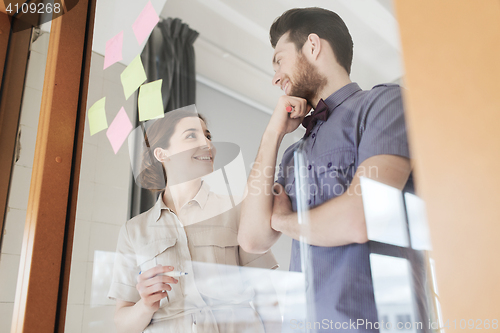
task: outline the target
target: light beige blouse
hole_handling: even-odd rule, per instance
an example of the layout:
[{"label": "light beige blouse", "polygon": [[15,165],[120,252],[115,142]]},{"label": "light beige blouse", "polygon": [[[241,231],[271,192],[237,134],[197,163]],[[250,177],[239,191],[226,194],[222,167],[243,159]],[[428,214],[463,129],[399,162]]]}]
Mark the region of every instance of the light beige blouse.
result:
[{"label": "light beige blouse", "polygon": [[160,303],[160,308],[153,316],[152,322],[144,332],[244,332],[263,332],[262,324],[251,303],[254,293],[235,266],[240,266],[271,269],[279,267],[271,251],[264,254],[251,254],[244,251],[238,246],[237,235],[239,220],[239,206],[234,207],[231,197],[216,194],[210,191],[207,185],[203,184],[195,197],[178,210],[179,217],[165,205],[160,195],[155,205],[149,210],[127,221],[121,228],[118,241],[112,282],[108,297],[136,303],[141,299],[136,287],[138,274],[159,264],[173,266],[175,270],[187,272],[189,274],[176,279],[180,282],[171,285],[172,289]]}]

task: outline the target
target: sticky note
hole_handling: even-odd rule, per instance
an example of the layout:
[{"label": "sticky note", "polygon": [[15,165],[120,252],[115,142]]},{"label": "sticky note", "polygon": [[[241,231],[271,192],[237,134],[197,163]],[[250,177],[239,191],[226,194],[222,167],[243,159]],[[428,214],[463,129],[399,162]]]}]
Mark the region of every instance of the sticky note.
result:
[{"label": "sticky note", "polygon": [[119,61],[123,59],[122,57],[123,35],[123,31],[122,31],[107,41],[106,44],[104,64],[104,69]]},{"label": "sticky note", "polygon": [[145,84],[140,87],[138,99],[138,103],[139,121],[145,121],[150,119],[159,118],[163,118],[164,114],[163,102],[162,97],[161,89],[162,83],[162,79]]},{"label": "sticky note", "polygon": [[132,26],[135,35],[139,44],[142,44],[145,39],[147,38],[154,28],[159,21],[159,18],[152,5],[150,0],[149,1]]},{"label": "sticky note", "polygon": [[108,127],[105,110],[105,97],[92,104],[94,105],[88,110],[88,114],[89,126],[91,136],[107,128]]},{"label": "sticky note", "polygon": [[121,74],[121,79],[122,85],[124,89],[124,93],[127,100],[131,96],[147,78],[142,62],[139,54],[127,67]]},{"label": "sticky note", "polygon": [[115,154],[116,154],[124,142],[131,131],[132,131],[133,127],[130,120],[123,107],[122,107],[112,122],[107,131],[106,134],[110,142]]}]

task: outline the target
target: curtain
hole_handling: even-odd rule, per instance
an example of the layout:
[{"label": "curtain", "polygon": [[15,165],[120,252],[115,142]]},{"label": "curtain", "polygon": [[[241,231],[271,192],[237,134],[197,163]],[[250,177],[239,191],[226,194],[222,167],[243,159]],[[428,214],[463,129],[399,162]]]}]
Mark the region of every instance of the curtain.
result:
[{"label": "curtain", "polygon": [[[196,88],[195,55],[193,44],[199,34],[177,18],[168,18],[159,22],[151,34],[142,53],[141,57],[147,76],[147,83],[162,79],[162,91],[163,105],[165,112],[177,109],[188,105],[195,104]],[[153,206],[156,200],[156,195],[150,191],[137,186],[134,181],[131,198],[131,206],[130,217],[140,214]],[[140,126],[138,119],[136,126]]]}]

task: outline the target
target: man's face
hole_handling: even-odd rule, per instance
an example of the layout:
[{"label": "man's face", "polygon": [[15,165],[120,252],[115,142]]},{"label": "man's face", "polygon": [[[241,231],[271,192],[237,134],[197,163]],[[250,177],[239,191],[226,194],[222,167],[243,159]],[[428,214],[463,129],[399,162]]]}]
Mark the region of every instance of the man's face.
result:
[{"label": "man's face", "polygon": [[301,51],[297,52],[296,48],[294,43],[288,41],[288,33],[281,37],[276,45],[273,58],[273,65],[275,72],[273,79],[273,84],[281,87],[285,94],[290,96],[294,96],[306,99],[310,104],[314,100],[320,89],[326,85],[327,81],[325,77],[321,75],[316,67],[308,61]]}]

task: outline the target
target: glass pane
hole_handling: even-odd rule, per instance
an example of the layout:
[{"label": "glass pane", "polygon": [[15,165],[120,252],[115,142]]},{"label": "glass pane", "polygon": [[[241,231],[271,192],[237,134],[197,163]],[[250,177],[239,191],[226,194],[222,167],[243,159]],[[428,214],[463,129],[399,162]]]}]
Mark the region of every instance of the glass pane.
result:
[{"label": "glass pane", "polygon": [[424,201],[416,196],[409,193],[405,193],[405,200],[407,211],[410,236],[411,240],[412,248],[416,250],[422,250],[431,251],[432,247],[430,237],[429,226],[428,226],[426,210]]},{"label": "glass pane", "polygon": [[403,247],[408,247],[408,233],[404,206],[402,194],[399,190],[381,183],[365,177],[361,177],[361,188],[363,195],[363,203],[367,228],[368,238],[371,240]]},{"label": "glass pane", "polygon": [[[362,303],[369,299],[369,312],[374,322],[385,317],[403,322],[415,320],[406,298],[398,303],[409,311],[376,315],[380,298],[383,305],[392,292],[382,288],[395,278],[408,297],[412,297],[411,285],[405,284],[407,264],[399,264],[395,277],[381,274],[378,265],[372,266],[373,286],[370,277],[369,244],[349,246],[354,252],[360,250],[363,263],[351,259],[340,273],[332,268],[338,257],[316,255],[328,247],[303,246],[283,234],[271,249],[280,268],[273,270],[274,258],[247,255],[239,246],[236,235],[239,220],[237,211],[246,194],[245,183],[273,110],[282,92],[270,86],[274,75],[268,31],[274,19],[293,6],[283,2],[257,2],[174,0],[140,1],[127,2],[126,6],[115,0],[97,2],[95,26],[76,224],[66,324],[67,332],[116,332],[123,323],[140,326],[135,331],[193,331],[202,325],[222,331],[281,331],[306,331],[319,326],[308,318],[319,319],[320,326],[341,327],[348,316],[331,318],[329,310],[349,304],[352,310],[362,308],[342,292],[344,283],[351,282],[360,270],[364,270],[362,288],[352,285]],[[367,1],[363,6],[349,2],[336,2],[327,6],[345,19],[360,50],[356,52],[351,77],[365,90],[381,82],[400,82],[402,77],[396,21],[388,1]],[[369,238],[388,245],[408,247],[409,241],[402,192],[364,179],[362,183]],[[136,310],[146,302],[136,284],[149,279],[157,264],[185,273],[158,294],[163,297],[157,310],[140,316]],[[178,77],[173,71],[172,59],[192,60],[191,52],[172,51],[172,30],[189,34],[195,29],[200,36],[192,35],[196,73],[186,70]],[[163,113],[164,109],[175,110],[183,106],[177,102],[196,91],[191,112],[201,114],[206,120],[188,127],[169,119],[176,111]],[[354,169],[350,166],[355,156],[354,150],[329,155],[344,166],[345,177]],[[286,148],[302,138],[306,129],[300,128],[283,139],[277,158],[279,163]],[[213,163],[213,172],[203,174],[203,182],[192,174],[191,163]],[[374,45],[385,46],[374,60],[376,66],[369,65],[364,57]],[[343,296],[326,306],[315,307],[317,298],[324,302],[332,289]],[[161,79],[161,95],[144,95],[149,83]],[[226,198],[224,203],[209,204],[211,199],[200,199],[201,186],[209,186],[208,197]],[[317,191],[344,191],[350,185],[325,182],[327,186]],[[302,203],[306,210],[323,202],[308,193]],[[160,184],[147,177],[156,164]],[[321,283],[326,287],[311,298],[308,293]],[[199,146],[185,145],[184,139],[202,140]],[[201,207],[198,215],[185,213],[190,207]],[[187,133],[177,141],[175,134],[180,127]],[[212,135],[211,143],[206,142],[204,124]],[[316,249],[313,255],[297,248]],[[155,29],[155,12],[161,19]],[[166,189],[166,195],[149,191]],[[144,67],[131,68],[140,60]],[[309,3],[324,7],[322,1]],[[157,146],[165,135],[169,139]],[[145,45],[152,28],[149,45]],[[193,78],[184,82],[191,72]]]},{"label": "glass pane", "polygon": [[[373,285],[379,320],[376,328],[380,329],[380,332],[416,332],[423,327],[424,323],[416,319],[418,317],[415,311],[410,266],[406,259],[386,256],[375,254],[370,254],[370,262],[373,281]],[[364,323],[364,327],[372,328],[370,327],[376,323]]]},{"label": "glass pane", "polygon": [[[175,269],[189,274],[177,277],[178,283],[172,284],[154,315],[149,315],[141,329],[182,332],[194,329],[194,325],[217,325],[224,331],[244,331],[259,332],[265,327],[270,331],[279,331],[284,304],[291,304],[297,319],[301,318],[305,301],[300,297],[303,280],[300,274],[287,272],[289,257],[289,239],[284,238],[277,243],[275,252],[281,267],[275,271],[268,270],[277,264],[271,256],[251,255],[242,251],[237,245],[237,210],[245,195],[246,179],[250,164],[258,148],[259,134],[270,118],[256,103],[249,105],[243,97],[202,78],[196,82],[196,106],[192,111],[201,113],[207,120],[207,126],[213,136],[212,151],[215,157],[212,173],[203,176],[203,185],[210,188],[209,197],[201,215],[183,219],[183,209],[196,202],[191,200],[186,206],[174,204],[170,208],[176,211],[179,223],[160,224],[168,215],[173,222],[177,217],[161,209],[159,225],[143,226],[142,239],[127,253],[121,231],[127,220],[155,206],[156,196],[149,194],[148,190],[157,188],[144,178],[145,164],[155,163],[154,149],[150,149],[156,135],[152,124],[163,120],[161,128],[168,133],[171,121],[165,121],[174,111],[157,120],[139,121],[141,102],[136,89],[129,98],[125,95],[122,74],[141,51],[135,33],[130,27],[148,2],[138,1],[128,6],[113,6],[111,2],[98,2],[87,106],[89,115],[99,111],[99,102],[103,99],[108,128],[91,135],[91,128],[99,128],[98,120],[87,117],[84,141],[66,323],[66,332],[112,332],[119,331],[114,322],[115,310],[119,301],[139,302],[138,293],[135,287],[139,275],[147,274],[156,265],[173,265]],[[122,107],[132,126],[132,131],[119,147],[107,133]],[[106,43],[122,30],[123,34],[122,59],[108,66],[106,58]],[[166,169],[171,189],[190,180],[189,163],[183,162],[180,174],[186,178],[171,176],[179,174]],[[183,151],[170,142],[165,152],[172,163],[183,158]],[[215,195],[228,198],[227,205],[217,206],[211,198]],[[245,126],[238,128],[227,124],[241,122],[242,113],[246,115]],[[155,1],[152,7],[160,14],[165,1]],[[229,213],[228,228],[219,225]],[[154,80],[144,61],[149,82]],[[174,5],[179,9],[188,8],[179,2]],[[296,290],[297,295],[286,293],[288,289]],[[170,16],[165,6],[162,17]],[[163,77],[163,84],[168,84],[168,77]],[[155,322],[149,324],[152,316]]]}]

